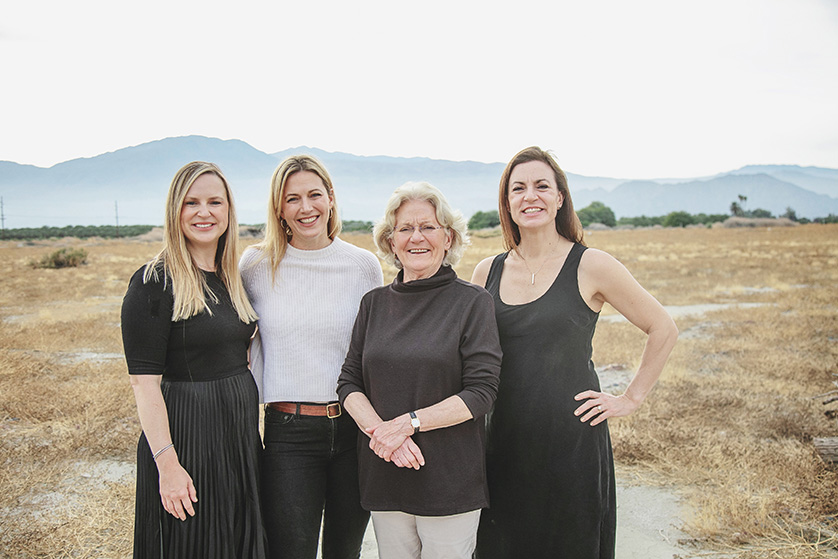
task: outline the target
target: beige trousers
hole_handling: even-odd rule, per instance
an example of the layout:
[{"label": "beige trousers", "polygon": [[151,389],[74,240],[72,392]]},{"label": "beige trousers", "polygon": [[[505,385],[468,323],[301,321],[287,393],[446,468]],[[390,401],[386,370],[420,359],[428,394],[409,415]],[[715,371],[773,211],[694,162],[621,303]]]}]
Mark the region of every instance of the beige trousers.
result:
[{"label": "beige trousers", "polygon": [[481,510],[477,510],[448,516],[418,516],[396,511],[373,511],[371,515],[378,547],[379,559],[471,559],[476,543],[476,536]]}]

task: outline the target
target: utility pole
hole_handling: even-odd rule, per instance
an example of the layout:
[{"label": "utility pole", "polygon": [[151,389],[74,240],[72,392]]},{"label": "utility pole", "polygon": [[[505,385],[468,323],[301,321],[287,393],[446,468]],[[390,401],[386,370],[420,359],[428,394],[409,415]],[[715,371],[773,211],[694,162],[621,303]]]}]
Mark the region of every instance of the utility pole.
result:
[{"label": "utility pole", "polygon": [[4,214],[3,199],[0,195],[0,239],[5,239],[5,218]]},{"label": "utility pole", "polygon": [[119,228],[118,207],[118,201],[115,201],[115,210],[116,230],[116,238],[119,238]]}]

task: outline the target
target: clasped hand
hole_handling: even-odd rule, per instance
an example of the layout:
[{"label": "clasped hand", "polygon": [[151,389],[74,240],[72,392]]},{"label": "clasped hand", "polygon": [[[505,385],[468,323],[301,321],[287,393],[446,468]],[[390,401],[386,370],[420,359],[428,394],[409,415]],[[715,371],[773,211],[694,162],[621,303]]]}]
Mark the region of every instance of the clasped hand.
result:
[{"label": "clasped hand", "polygon": [[392,462],[399,467],[409,467],[417,470],[426,463],[420,449],[410,436],[413,431],[408,418],[406,421],[401,418],[406,416],[401,416],[366,429],[366,433],[370,436],[370,448],[378,456],[388,462]]}]

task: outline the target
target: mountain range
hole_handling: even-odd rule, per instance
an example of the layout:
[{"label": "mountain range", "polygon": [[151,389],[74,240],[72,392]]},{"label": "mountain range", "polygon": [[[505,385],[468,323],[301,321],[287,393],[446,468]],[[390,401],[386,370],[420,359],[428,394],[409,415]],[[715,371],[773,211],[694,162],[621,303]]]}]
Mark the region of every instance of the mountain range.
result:
[{"label": "mountain range", "polygon": [[[203,160],[218,164],[232,185],[240,223],[264,223],[271,176],[281,160],[290,154],[310,153],[323,161],[334,181],[339,209],[344,220],[378,220],[387,199],[394,189],[406,181],[424,180],[440,188],[453,205],[468,217],[475,212],[496,209],[498,182],[505,164],[380,156],[359,156],[303,146],[267,155],[242,141],[193,136],[162,139],[88,158],[74,159],[46,168],[0,160],[0,194],[3,200],[3,215],[5,228],[75,225],[134,224],[162,224],[165,196],[174,173],[188,161]],[[644,180],[635,180],[567,174],[576,210],[596,200],[605,203],[620,217],[664,215],[674,210],[692,213],[728,214],[732,202],[745,195],[744,209],[763,208],[778,216],[791,207],[799,217],[815,218],[838,213],[838,169],[784,165],[754,165],[709,177]]]}]

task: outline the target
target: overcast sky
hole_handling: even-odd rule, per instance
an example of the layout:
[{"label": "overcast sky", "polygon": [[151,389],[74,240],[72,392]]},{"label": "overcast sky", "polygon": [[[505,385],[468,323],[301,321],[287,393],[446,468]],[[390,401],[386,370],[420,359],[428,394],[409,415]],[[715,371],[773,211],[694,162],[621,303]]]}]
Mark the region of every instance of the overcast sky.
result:
[{"label": "overcast sky", "polygon": [[534,144],[554,151],[565,170],[580,174],[632,178],[684,177],[714,174],[749,164],[798,164],[838,168],[838,2],[831,0],[636,0],[504,2],[439,1],[231,2],[31,0],[4,3],[0,11],[0,160],[47,166],[172,136],[196,134],[244,141],[267,153],[302,145],[363,155],[423,156],[442,159],[505,162],[521,148]]}]

